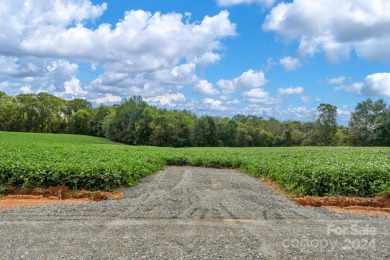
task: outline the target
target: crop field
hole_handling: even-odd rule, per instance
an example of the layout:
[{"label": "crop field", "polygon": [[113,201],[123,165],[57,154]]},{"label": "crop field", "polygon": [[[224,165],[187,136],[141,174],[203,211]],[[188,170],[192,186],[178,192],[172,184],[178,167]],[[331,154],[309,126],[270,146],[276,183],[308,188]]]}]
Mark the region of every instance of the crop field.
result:
[{"label": "crop field", "polygon": [[142,177],[152,174],[168,165],[186,165],[221,168],[234,168],[256,177],[265,176],[273,180],[285,189],[298,195],[328,196],[333,195],[371,197],[383,193],[390,194],[390,148],[315,147],[267,148],[168,148],[141,146],[129,146],[112,142],[102,138],[75,135],[43,134],[0,132],[0,193],[5,191],[10,185],[25,188],[59,186],[64,185],[71,189],[110,190],[118,187],[135,185]]}]

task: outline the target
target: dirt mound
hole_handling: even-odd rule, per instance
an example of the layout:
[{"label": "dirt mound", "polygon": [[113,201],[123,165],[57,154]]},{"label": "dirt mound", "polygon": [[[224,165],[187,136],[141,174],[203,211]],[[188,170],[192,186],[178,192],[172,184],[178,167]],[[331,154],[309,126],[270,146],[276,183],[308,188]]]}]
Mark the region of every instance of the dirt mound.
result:
[{"label": "dirt mound", "polygon": [[122,196],[121,192],[117,191],[111,192],[98,191],[80,190],[75,191],[71,190],[64,186],[57,186],[59,187],[42,188],[26,189],[22,189],[14,187],[9,187],[5,193],[6,197],[9,195],[27,195],[42,196],[46,198],[52,197],[56,197],[61,200],[68,199],[82,199],[86,198],[93,201],[100,201],[110,199],[117,200],[121,200]]},{"label": "dirt mound", "polygon": [[95,191],[82,190],[76,191],[72,191],[63,186],[58,187],[42,188],[26,189],[22,189],[14,187],[9,187],[4,196],[0,198],[0,209],[19,207],[33,206],[53,204],[83,203],[100,201],[110,199],[114,200],[118,200],[122,199],[122,193],[118,191],[111,192]]},{"label": "dirt mound", "polygon": [[390,197],[386,196],[370,198],[348,197],[319,197],[308,196],[304,197],[291,198],[293,199],[291,200],[298,204],[303,206],[320,207],[324,207],[331,210],[342,213],[366,214],[380,216],[390,217]]}]

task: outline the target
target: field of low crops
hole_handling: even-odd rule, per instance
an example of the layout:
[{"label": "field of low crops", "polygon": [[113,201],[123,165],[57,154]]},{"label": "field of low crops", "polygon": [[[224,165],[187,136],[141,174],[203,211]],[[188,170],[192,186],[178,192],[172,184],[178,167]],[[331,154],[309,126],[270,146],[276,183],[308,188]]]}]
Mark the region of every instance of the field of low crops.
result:
[{"label": "field of low crops", "polygon": [[64,185],[72,189],[109,190],[122,186],[129,186],[138,182],[142,177],[152,174],[168,165],[187,165],[222,168],[235,168],[254,176],[265,176],[271,178],[287,190],[300,195],[309,195],[326,196],[330,195],[361,196],[370,197],[385,192],[390,193],[390,148],[311,147],[269,148],[169,148],[121,145],[104,139],[85,136],[0,132],[0,193],[5,191],[10,185],[26,188],[57,186]]}]

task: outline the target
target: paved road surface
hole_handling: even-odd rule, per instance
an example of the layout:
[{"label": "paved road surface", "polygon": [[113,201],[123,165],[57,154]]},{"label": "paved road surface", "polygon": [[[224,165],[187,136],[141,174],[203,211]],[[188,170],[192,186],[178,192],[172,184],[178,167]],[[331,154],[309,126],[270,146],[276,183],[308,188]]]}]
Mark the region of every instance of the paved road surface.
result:
[{"label": "paved road surface", "polygon": [[390,259],[390,219],[336,214],[323,209],[310,209],[298,206],[269,189],[256,179],[233,170],[225,170],[188,167],[168,167],[163,171],[148,177],[135,187],[124,190],[124,200],[75,205],[56,205],[0,211],[0,259],[179,259],[364,259]]}]

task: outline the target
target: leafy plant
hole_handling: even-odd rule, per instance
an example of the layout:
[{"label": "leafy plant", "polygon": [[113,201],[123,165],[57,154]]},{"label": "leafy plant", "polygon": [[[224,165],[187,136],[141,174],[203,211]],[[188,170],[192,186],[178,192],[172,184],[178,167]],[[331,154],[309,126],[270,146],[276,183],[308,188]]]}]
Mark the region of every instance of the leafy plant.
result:
[{"label": "leafy plant", "polygon": [[272,179],[289,192],[304,195],[327,196],[359,196],[372,197],[381,193],[390,194],[390,148],[310,147],[266,148],[166,148],[143,146],[129,146],[112,142],[105,139],[74,135],[40,134],[0,132],[0,194],[10,185],[26,188],[58,186],[65,186],[72,189],[109,190],[122,186],[134,185],[145,176],[152,174],[168,165],[187,165],[220,168],[234,168],[257,177],[262,176]]}]

